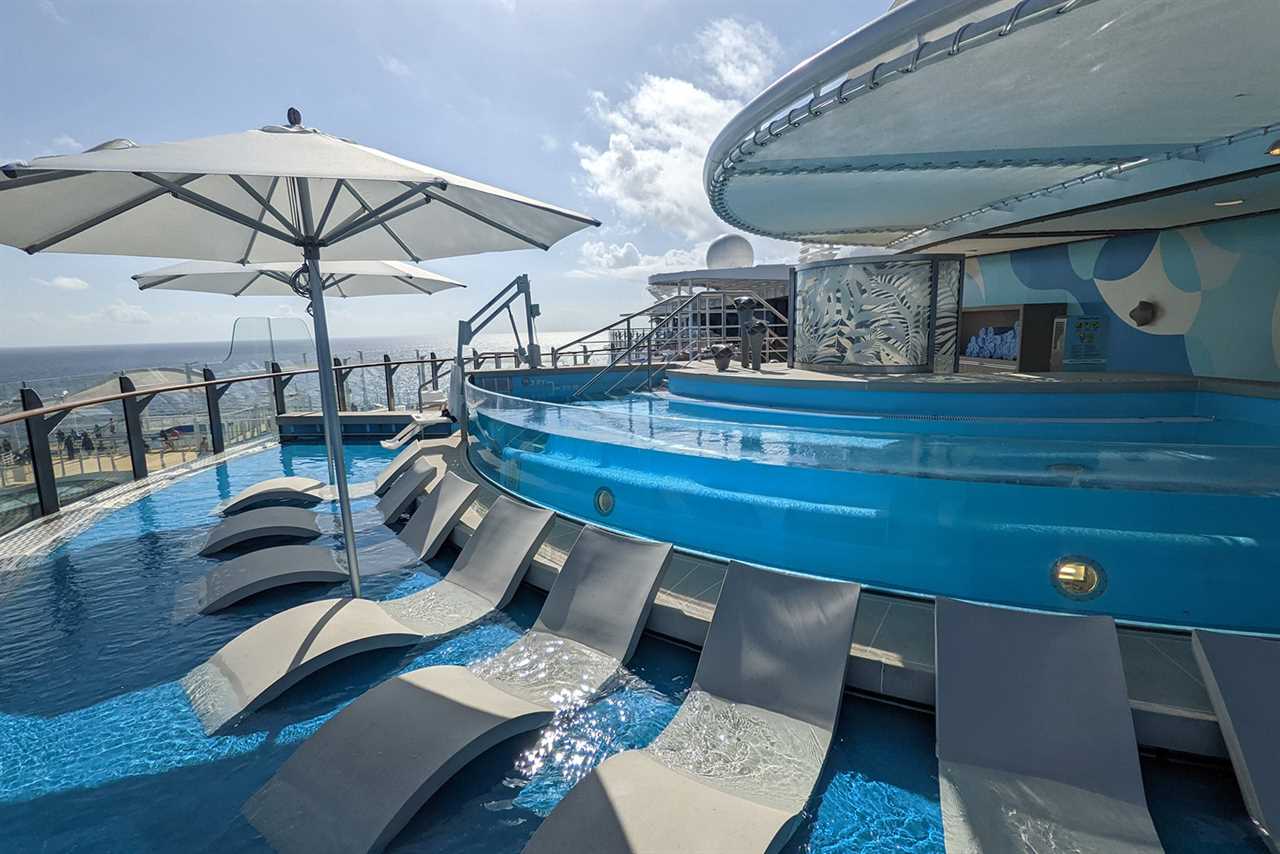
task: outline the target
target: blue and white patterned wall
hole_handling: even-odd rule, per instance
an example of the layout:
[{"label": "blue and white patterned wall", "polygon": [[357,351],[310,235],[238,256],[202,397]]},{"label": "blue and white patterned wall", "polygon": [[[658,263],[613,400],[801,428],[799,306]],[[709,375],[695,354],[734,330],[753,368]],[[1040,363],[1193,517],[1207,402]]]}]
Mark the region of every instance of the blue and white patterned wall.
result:
[{"label": "blue and white patterned wall", "polygon": [[[1280,381],[1280,214],[1206,225],[1023,250],[967,260],[963,299],[965,307],[1065,301],[1071,314],[1095,314],[1108,316],[1107,371],[1159,372]],[[1141,299],[1158,305],[1156,321],[1139,329],[1127,315]]]}]

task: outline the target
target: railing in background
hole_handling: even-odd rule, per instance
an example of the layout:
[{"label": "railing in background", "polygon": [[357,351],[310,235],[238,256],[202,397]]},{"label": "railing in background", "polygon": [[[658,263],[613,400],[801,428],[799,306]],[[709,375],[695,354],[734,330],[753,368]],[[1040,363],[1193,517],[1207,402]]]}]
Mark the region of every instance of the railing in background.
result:
[{"label": "railing in background", "polygon": [[[128,481],[146,478],[150,472],[187,462],[276,432],[276,416],[289,413],[288,388],[292,382],[314,378],[316,368],[284,369],[272,362],[266,372],[219,378],[206,368],[200,381],[137,388],[127,376],[118,377],[119,392],[47,405],[33,388],[20,388],[19,410],[0,414],[0,535],[38,517],[56,512],[64,505]],[[341,365],[344,377],[357,370],[377,369],[385,380],[381,392],[387,409],[397,407],[392,379],[397,369],[414,364],[424,379],[419,389],[419,410],[423,388],[439,389],[451,368],[451,361],[431,354],[429,358],[393,360],[385,354],[379,362]],[[237,385],[259,383],[263,400],[232,410],[226,409],[227,391]],[[147,407],[160,395],[186,395],[199,401],[198,406],[148,416]],[[511,354],[478,353],[482,361]]]}]

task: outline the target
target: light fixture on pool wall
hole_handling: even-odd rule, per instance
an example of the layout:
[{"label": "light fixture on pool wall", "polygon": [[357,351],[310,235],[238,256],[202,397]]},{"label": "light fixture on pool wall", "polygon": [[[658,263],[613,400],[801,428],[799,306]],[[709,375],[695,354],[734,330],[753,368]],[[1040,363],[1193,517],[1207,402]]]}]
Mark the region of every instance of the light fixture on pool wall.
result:
[{"label": "light fixture on pool wall", "polygon": [[1077,601],[1093,599],[1101,595],[1106,589],[1106,575],[1101,566],[1089,558],[1076,555],[1068,555],[1060,558],[1054,563],[1051,573],[1051,581],[1055,589],[1064,596]]},{"label": "light fixture on pool wall", "polygon": [[602,516],[609,516],[615,507],[615,499],[611,490],[606,487],[601,487],[595,492],[593,503],[596,511]]},{"label": "light fixture on pool wall", "polygon": [[1271,143],[1267,150],[1267,154],[1273,156],[1280,157],[1280,139],[1277,139]]}]

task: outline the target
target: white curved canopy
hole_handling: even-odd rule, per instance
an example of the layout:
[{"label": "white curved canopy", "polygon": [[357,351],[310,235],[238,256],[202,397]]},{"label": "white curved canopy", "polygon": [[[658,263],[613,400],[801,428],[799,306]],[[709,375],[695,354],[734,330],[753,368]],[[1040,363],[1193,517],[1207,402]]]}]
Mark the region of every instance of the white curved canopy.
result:
[{"label": "white curved canopy", "polygon": [[[1280,28],[1280,4],[1273,0],[909,0],[787,74],[737,116],[712,145],[705,170],[707,192],[717,213],[733,226],[778,238],[884,245],[903,250],[937,245],[975,233],[1223,179],[1280,166],[1266,151],[1280,134],[1280,87],[1276,86],[1275,34]],[[1230,215],[1209,206],[1196,219]]]},{"label": "white curved canopy", "polygon": [[[298,263],[268,263],[243,265],[225,262],[190,261],[177,264],[132,276],[141,290],[174,290],[235,296],[296,296],[296,292],[290,284],[290,279],[300,267]],[[323,273],[325,296],[356,297],[383,295],[430,295],[447,289],[465,287],[462,283],[406,262],[390,261],[339,261],[324,264]]]},{"label": "white curved canopy", "polygon": [[587,216],[407,160],[306,127],[267,126],[262,129],[179,142],[141,145],[118,139],[77,155],[43,157],[0,168],[0,242],[26,250],[189,258],[247,263],[300,260],[302,246],[314,241],[326,262],[378,258],[418,260],[515,249],[548,248],[563,237],[599,222]]}]

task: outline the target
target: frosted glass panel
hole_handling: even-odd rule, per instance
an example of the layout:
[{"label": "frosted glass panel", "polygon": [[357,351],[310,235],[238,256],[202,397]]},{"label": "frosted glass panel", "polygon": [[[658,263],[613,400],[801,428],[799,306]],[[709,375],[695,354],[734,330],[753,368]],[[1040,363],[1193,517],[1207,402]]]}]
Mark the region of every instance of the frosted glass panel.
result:
[{"label": "frosted glass panel", "polygon": [[846,262],[797,270],[796,362],[802,364],[854,370],[885,368],[924,370],[929,364],[929,327],[932,296],[932,261],[908,261]]},{"label": "frosted glass panel", "polygon": [[958,260],[942,260],[937,263],[937,296],[935,314],[934,353],[933,373],[954,373],[957,367],[957,346],[959,326],[960,292],[962,277],[962,263]]}]

